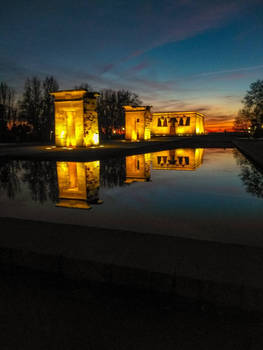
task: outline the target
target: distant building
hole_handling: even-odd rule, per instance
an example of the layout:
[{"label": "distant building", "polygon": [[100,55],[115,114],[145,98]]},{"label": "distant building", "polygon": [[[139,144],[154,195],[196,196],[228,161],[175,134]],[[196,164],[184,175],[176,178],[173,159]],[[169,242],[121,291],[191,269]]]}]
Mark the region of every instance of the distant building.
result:
[{"label": "distant building", "polygon": [[151,127],[152,115],[150,110],[151,106],[142,106],[138,107],[128,106],[124,106],[125,112],[125,139],[134,141],[141,140],[147,140],[151,138]]},{"label": "distant building", "polygon": [[163,135],[168,136],[179,135],[187,135],[204,134],[205,131],[204,126],[204,115],[200,113],[196,112],[153,112],[152,115],[152,124],[151,131],[152,135],[159,136]]},{"label": "distant building", "polygon": [[82,146],[86,147],[99,144],[98,116],[96,110],[98,93],[94,92],[89,92],[84,89],[80,89],[76,90],[66,90],[53,92],[50,94],[54,96],[55,110],[55,142],[56,146],[64,146],[68,147],[73,146]]},{"label": "distant building", "polygon": [[150,139],[152,135],[157,136],[193,135],[204,134],[205,131],[204,126],[204,115],[197,112],[157,112],[151,113],[150,106],[133,107],[131,106],[124,106],[125,112],[126,133],[125,138],[132,141],[142,140],[146,140]]}]

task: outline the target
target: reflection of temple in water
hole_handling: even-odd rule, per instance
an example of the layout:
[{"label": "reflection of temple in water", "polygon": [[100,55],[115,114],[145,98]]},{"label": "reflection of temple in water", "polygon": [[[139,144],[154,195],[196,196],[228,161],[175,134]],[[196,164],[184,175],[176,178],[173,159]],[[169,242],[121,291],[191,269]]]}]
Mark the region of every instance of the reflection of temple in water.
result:
[{"label": "reflection of temple in water", "polygon": [[125,183],[140,182],[145,182],[150,180],[151,174],[151,163],[153,170],[161,170],[159,169],[168,170],[194,170],[198,168],[202,163],[204,149],[200,148],[194,149],[180,149],[168,150],[152,153],[135,155],[126,157],[126,179]]},{"label": "reflection of temple in water", "polygon": [[202,162],[203,157],[204,149],[200,148],[194,149],[178,149],[156,152],[152,154],[152,168],[155,170],[159,169],[172,170],[194,170],[200,166]]},{"label": "reflection of temple in water", "polygon": [[76,208],[87,209],[91,208],[90,204],[98,204],[102,202],[99,199],[100,171],[100,161],[95,161],[93,162],[87,162],[83,163],[79,162],[57,162],[57,171],[59,192],[59,196],[57,206],[62,207]]},{"label": "reflection of temple in water", "polygon": [[150,166],[151,154],[138,154],[140,155],[127,156],[126,159],[126,179],[125,183],[140,182],[145,182],[150,180],[151,173],[150,172]]}]

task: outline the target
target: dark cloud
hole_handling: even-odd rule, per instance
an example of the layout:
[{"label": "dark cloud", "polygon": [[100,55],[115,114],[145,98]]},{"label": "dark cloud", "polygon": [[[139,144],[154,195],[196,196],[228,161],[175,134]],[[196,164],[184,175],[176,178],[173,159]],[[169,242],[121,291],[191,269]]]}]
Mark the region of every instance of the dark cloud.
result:
[{"label": "dark cloud", "polygon": [[101,74],[103,74],[110,71],[114,68],[114,64],[110,63],[111,64],[107,64],[103,66],[101,70]]},{"label": "dark cloud", "polygon": [[239,79],[247,76],[251,74],[250,72],[263,70],[263,64],[261,65],[250,66],[244,67],[239,67],[234,69],[217,71],[211,72],[204,72],[194,76],[194,77],[215,79]]}]

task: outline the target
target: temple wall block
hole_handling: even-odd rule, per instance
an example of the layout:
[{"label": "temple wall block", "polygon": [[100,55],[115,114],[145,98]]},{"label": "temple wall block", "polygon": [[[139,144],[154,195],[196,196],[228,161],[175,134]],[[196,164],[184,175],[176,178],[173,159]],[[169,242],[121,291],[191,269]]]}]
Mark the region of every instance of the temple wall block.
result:
[{"label": "temple wall block", "polygon": [[125,139],[130,141],[149,140],[151,137],[151,126],[152,118],[149,106],[134,107],[130,106],[124,106],[125,112]]},{"label": "temple wall block", "polygon": [[98,114],[96,110],[98,93],[91,93],[84,89],[78,90],[64,90],[51,93],[54,97],[55,111],[55,142],[56,146],[67,147],[86,147],[99,144]]}]

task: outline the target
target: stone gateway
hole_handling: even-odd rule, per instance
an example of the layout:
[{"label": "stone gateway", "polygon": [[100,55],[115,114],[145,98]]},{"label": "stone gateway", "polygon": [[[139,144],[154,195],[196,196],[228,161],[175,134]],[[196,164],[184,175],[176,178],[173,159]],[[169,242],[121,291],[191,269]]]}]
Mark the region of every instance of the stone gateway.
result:
[{"label": "stone gateway", "polygon": [[97,106],[97,98],[100,93],[90,92],[84,89],[79,89],[77,90],[69,90],[57,91],[50,94],[54,96],[55,110],[55,142],[56,146],[72,147],[79,146],[86,147],[99,144],[98,114],[96,110]]}]

